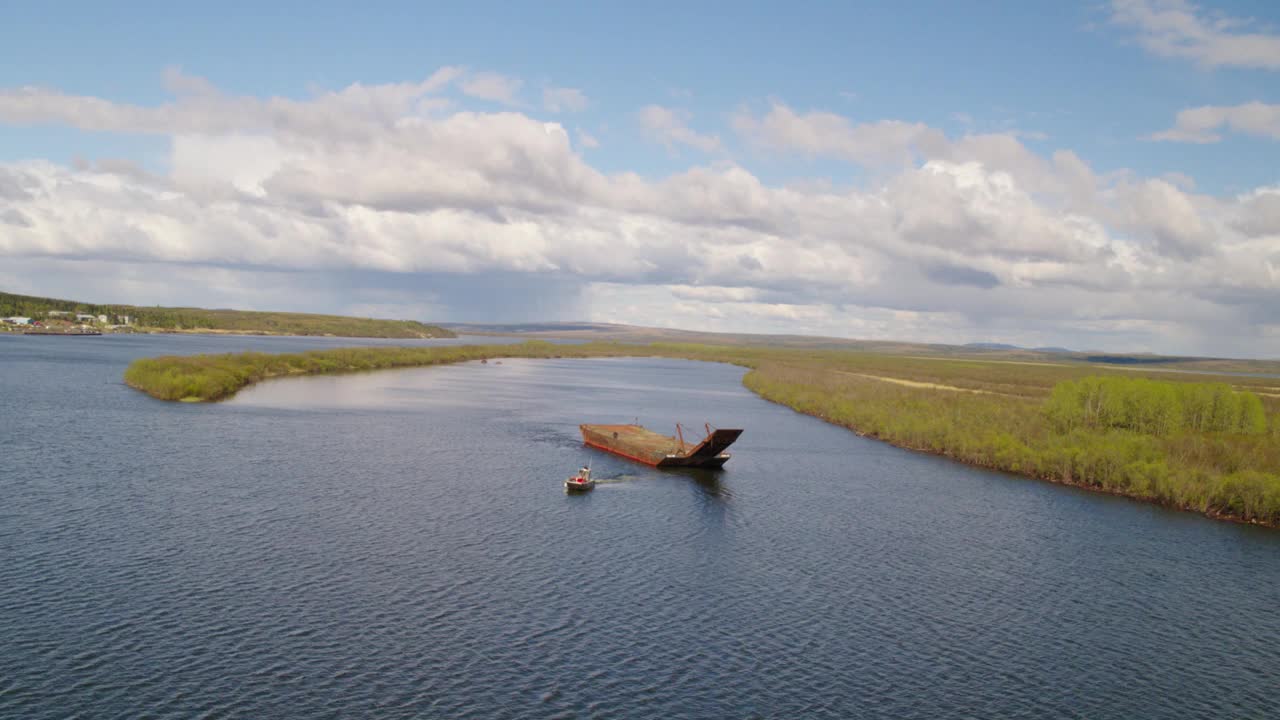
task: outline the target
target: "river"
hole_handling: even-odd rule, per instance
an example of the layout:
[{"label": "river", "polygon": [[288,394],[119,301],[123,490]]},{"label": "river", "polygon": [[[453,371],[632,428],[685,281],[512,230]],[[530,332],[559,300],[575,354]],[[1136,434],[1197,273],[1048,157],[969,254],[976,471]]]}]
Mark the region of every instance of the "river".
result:
[{"label": "river", "polygon": [[[741,368],[664,359],[520,360],[266,382],[218,405],[164,403],[124,387],[121,372],[134,357],[253,349],[272,352],[375,342],[334,339],[160,336],[0,337],[0,718],[587,718],[1215,718],[1280,716],[1280,533],[971,468],[866,439],[757,398],[740,385]],[[583,448],[578,423],[633,421],[666,431],[676,422],[746,428],[722,473],[659,471]],[[588,460],[602,484],[590,494],[566,496],[560,481]]]}]

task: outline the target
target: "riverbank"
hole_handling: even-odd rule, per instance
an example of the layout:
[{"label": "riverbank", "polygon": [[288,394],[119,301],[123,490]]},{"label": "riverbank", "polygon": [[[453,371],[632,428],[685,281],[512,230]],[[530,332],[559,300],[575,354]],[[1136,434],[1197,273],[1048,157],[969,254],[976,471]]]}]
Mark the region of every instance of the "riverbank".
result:
[{"label": "riverbank", "polygon": [[224,329],[203,327],[185,328],[140,327],[136,328],[117,328],[115,332],[124,333],[157,334],[239,336],[268,337],[335,337],[401,339],[431,339],[444,337],[451,338],[456,336],[452,334],[446,335],[434,335],[427,333],[421,333],[405,335],[340,335],[330,332],[306,332],[259,330]]},{"label": "riverbank", "polygon": [[277,377],[358,372],[381,369],[420,367],[492,358],[613,357],[663,354],[655,349],[648,353],[644,347],[601,343],[574,345],[557,345],[545,342],[527,342],[517,345],[352,348],[285,354],[243,353],[220,355],[172,356],[136,360],[125,371],[125,381],[129,386],[162,400],[197,402],[217,401],[231,396],[248,385]]},{"label": "riverbank", "polygon": [[[519,358],[651,356],[730,363],[750,369],[742,383],[762,398],[901,447],[937,454],[968,464],[1123,496],[1213,517],[1280,527],[1280,402],[1263,395],[1266,419],[1261,433],[1206,432],[1178,429],[1158,434],[1111,427],[1055,428],[1046,415],[1046,402],[1059,384],[1099,375],[1099,368],[1074,366],[1015,366],[970,361],[923,361],[872,354],[673,344],[633,345],[606,343],[567,345],[533,342],[518,345],[423,348],[363,348],[278,355],[255,353],[156,358],[135,361],[124,374],[128,385],[163,400],[212,401],[229,397],[247,385],[271,378],[453,363],[486,358]],[[1237,391],[1251,391],[1273,381],[1229,378]],[[1205,375],[1183,377],[1160,373],[1171,382],[1204,382]],[[1132,378],[1132,370],[1111,374]]]}]

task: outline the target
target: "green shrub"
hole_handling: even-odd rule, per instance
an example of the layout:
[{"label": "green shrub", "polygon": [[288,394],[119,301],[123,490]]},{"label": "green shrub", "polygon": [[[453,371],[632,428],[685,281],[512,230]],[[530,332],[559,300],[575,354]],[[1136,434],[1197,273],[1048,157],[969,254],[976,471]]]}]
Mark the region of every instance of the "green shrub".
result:
[{"label": "green shrub", "polygon": [[1266,432],[1266,419],[1260,398],[1253,393],[1235,391],[1223,383],[1176,383],[1137,378],[1094,376],[1072,381],[1064,381],[1055,386],[1044,406],[1045,415],[1058,431],[1068,431],[1077,427],[1126,429],[1158,436],[1167,436],[1182,430],[1258,434]]}]

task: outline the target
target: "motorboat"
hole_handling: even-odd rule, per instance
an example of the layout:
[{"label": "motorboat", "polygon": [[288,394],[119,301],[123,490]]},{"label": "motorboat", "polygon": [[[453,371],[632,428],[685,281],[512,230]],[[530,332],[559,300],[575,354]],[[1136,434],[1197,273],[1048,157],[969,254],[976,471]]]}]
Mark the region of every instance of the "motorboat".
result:
[{"label": "motorboat", "polygon": [[595,487],[596,481],[591,478],[591,471],[589,466],[585,466],[580,469],[576,475],[569,478],[564,481],[564,486],[566,491],[575,492],[588,491]]}]

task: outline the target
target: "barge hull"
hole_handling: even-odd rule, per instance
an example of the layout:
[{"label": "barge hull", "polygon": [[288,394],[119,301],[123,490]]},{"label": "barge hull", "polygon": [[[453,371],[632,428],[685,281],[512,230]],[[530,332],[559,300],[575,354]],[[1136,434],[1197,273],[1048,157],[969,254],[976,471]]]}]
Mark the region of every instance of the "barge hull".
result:
[{"label": "barge hull", "polygon": [[636,425],[584,425],[579,426],[586,445],[655,467],[688,467],[718,469],[723,466],[731,456],[724,452],[742,433],[742,429],[716,429],[699,443],[683,443],[675,437],[665,436]]}]

